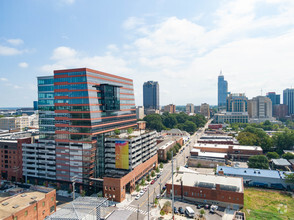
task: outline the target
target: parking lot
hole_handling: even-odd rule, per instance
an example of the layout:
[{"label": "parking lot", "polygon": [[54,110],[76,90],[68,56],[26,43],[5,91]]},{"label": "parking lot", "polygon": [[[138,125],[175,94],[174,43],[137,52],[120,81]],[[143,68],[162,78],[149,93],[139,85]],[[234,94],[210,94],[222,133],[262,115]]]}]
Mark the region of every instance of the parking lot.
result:
[{"label": "parking lot", "polygon": [[[197,215],[200,215],[200,210],[202,209],[198,209],[194,202],[193,203],[185,201],[175,201],[175,203],[174,205],[177,209],[178,211],[179,207],[182,207],[185,211],[185,209],[188,205],[190,207],[194,210],[195,213],[195,217]],[[207,219],[212,220],[220,220],[224,214],[224,208],[220,207],[219,207],[217,211],[214,213],[215,214],[209,213],[209,209],[204,209],[205,211],[204,217]],[[185,216],[185,214],[178,213],[174,215],[176,216],[178,215]]]}]

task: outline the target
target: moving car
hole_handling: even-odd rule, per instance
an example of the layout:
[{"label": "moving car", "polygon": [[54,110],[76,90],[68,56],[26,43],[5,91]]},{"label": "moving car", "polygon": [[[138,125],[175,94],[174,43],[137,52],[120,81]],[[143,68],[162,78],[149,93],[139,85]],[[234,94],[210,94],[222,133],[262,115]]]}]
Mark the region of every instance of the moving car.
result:
[{"label": "moving car", "polygon": [[184,214],[184,209],[181,207],[179,207],[178,210],[180,214]]}]

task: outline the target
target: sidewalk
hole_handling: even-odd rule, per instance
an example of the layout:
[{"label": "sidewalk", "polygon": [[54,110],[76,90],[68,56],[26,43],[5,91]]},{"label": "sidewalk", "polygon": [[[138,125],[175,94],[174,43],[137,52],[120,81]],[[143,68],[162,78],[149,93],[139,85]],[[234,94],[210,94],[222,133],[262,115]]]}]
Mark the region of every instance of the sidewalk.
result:
[{"label": "sidewalk", "polygon": [[223,214],[222,220],[232,220],[233,219],[235,210],[225,209],[224,216]]},{"label": "sidewalk", "polygon": [[126,196],[125,200],[121,201],[123,202],[117,203],[116,202],[116,207],[121,208],[123,208],[130,205],[130,204],[134,199],[135,198],[130,195],[132,194],[126,194]]}]

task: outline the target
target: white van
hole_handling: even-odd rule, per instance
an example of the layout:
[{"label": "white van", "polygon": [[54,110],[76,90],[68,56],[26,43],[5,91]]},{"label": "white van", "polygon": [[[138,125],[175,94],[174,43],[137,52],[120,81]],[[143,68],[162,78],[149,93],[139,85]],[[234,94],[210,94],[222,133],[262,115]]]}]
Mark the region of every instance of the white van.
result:
[{"label": "white van", "polygon": [[189,207],[186,207],[185,213],[188,217],[193,218],[194,218],[195,213],[193,209],[192,208],[188,206]]}]

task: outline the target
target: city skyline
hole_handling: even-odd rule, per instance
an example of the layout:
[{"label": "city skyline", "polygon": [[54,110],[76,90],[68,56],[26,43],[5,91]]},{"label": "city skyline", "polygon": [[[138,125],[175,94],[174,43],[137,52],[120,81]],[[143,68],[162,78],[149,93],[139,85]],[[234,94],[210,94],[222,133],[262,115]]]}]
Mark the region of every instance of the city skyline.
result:
[{"label": "city skyline", "polygon": [[[143,95],[142,86],[145,81],[154,80],[160,84],[160,106],[172,103],[183,105],[190,103],[198,105],[205,102],[217,106],[217,77],[221,68],[230,86],[230,93],[240,92],[251,98],[261,94],[264,95],[268,92],[282,93],[284,89],[291,88],[294,77],[292,63],[294,44],[292,40],[294,36],[294,5],[292,1],[215,1],[204,2],[186,1],[182,3],[175,1],[122,2],[115,2],[117,7],[113,7],[113,2],[100,2],[75,0],[41,1],[30,1],[16,3],[5,1],[0,2],[0,58],[1,62],[0,73],[0,93],[1,107],[29,107],[37,97],[36,76],[52,75],[53,70],[81,67],[93,68],[101,71],[134,79],[134,86],[136,105],[143,105]],[[87,11],[87,16],[80,12]]]}]

